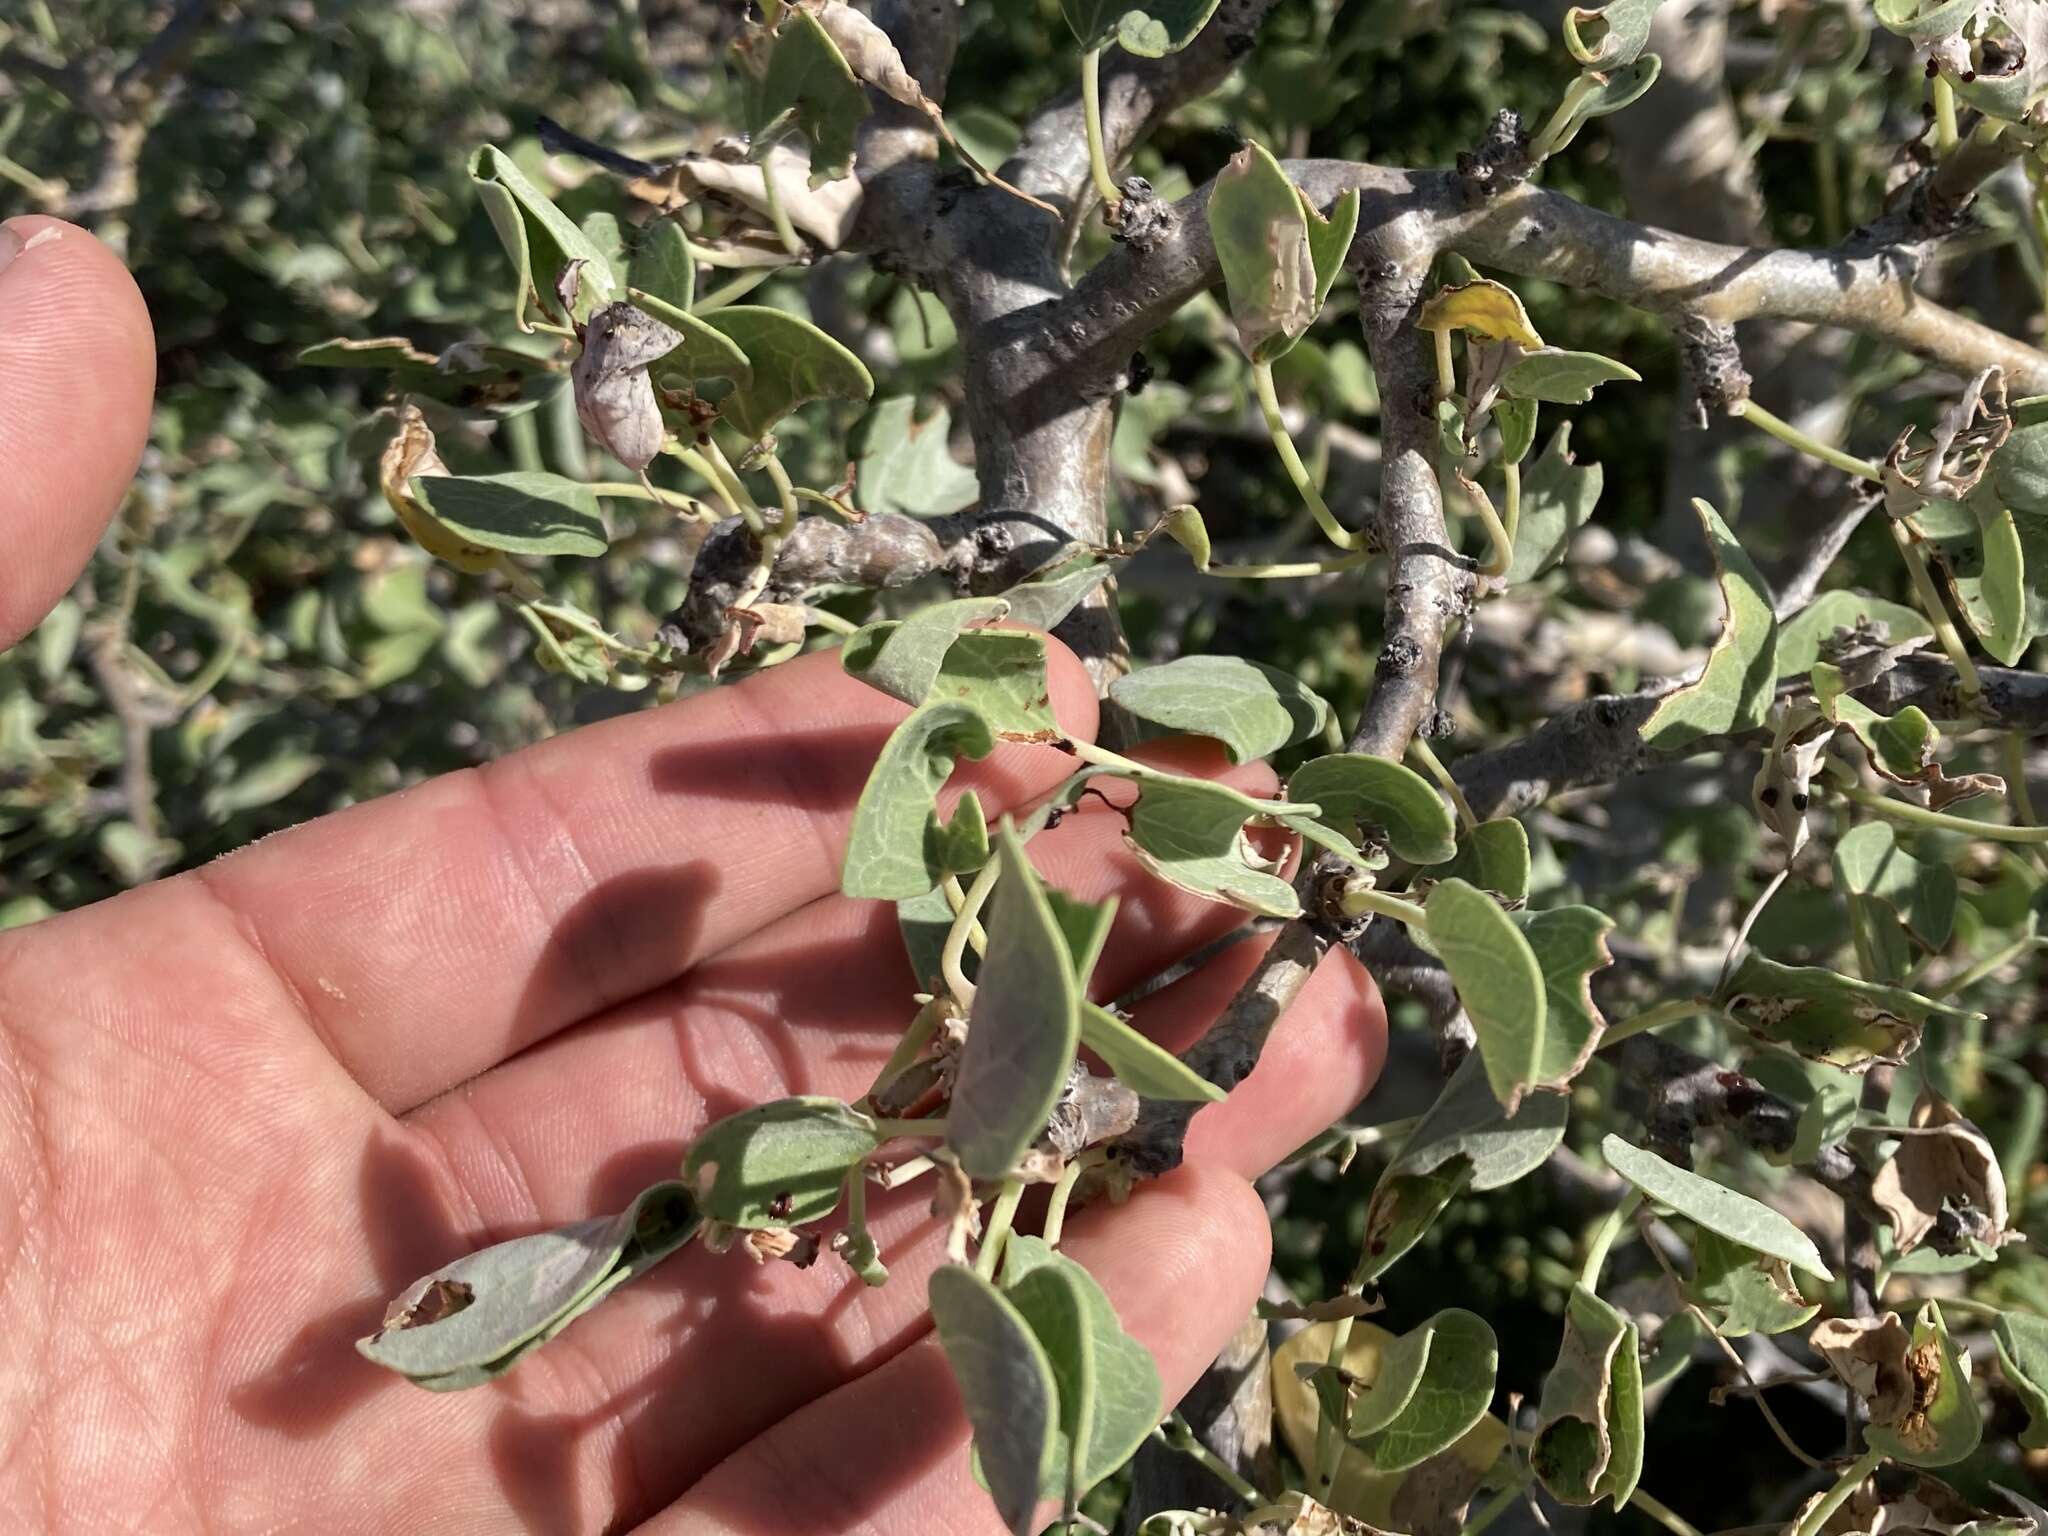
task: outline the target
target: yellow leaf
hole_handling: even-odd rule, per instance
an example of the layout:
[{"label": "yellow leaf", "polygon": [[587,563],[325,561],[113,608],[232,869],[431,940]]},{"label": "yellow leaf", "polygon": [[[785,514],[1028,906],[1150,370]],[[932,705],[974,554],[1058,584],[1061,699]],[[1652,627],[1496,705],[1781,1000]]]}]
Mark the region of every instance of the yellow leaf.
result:
[{"label": "yellow leaf", "polygon": [[1430,331],[1463,329],[1489,339],[1514,341],[1526,348],[1537,348],[1543,345],[1517,295],[1506,286],[1483,278],[1442,289],[1423,306],[1419,327]]},{"label": "yellow leaf", "polygon": [[380,485],[389,506],[414,539],[430,554],[471,575],[494,568],[500,560],[496,551],[469,542],[432,515],[410,492],[409,483],[414,476],[448,474],[438,455],[434,435],[418,406],[408,403],[399,415],[399,430],[380,456]]}]

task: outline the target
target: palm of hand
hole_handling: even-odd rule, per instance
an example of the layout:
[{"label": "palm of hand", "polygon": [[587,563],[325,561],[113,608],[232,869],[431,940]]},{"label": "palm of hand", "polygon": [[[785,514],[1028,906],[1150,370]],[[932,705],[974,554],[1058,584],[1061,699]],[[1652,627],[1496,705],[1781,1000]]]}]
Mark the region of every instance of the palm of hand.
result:
[{"label": "palm of hand", "polygon": [[[667,710],[613,722],[288,833],[200,871],[0,939],[0,1164],[6,1171],[0,1316],[23,1386],[0,1397],[0,1506],[21,1530],[479,1529],[721,1531],[976,1529],[994,1519],[967,1469],[965,1424],[924,1315],[923,1276],[943,1258],[944,1235],[917,1186],[877,1199],[870,1214],[893,1280],[869,1291],[832,1259],[804,1271],[687,1249],[489,1388],[448,1398],[417,1391],[356,1357],[352,1346],[410,1279],[480,1244],[624,1206],[713,1118],[784,1093],[861,1094],[907,1020],[913,984],[888,906],[836,897],[838,851],[858,788],[899,709],[816,657]],[[1333,958],[1310,986],[1252,1080],[1196,1122],[1186,1169],[1117,1211],[1086,1212],[1070,1226],[1069,1251],[1097,1272],[1177,1396],[1242,1319],[1266,1274],[1265,1215],[1245,1180],[1353,1104],[1378,1067],[1383,1021],[1369,983],[1347,958]],[[1098,805],[1045,836],[1043,870],[1081,896],[1124,898],[1100,984],[1112,994],[1233,925],[1234,915],[1143,878],[1122,852],[1119,815]],[[1250,968],[1258,945],[1243,943],[1150,1001],[1139,1021],[1171,1044],[1198,1034]],[[1049,748],[1014,748],[972,775],[993,815],[1051,787],[1069,764]],[[1093,727],[1085,679],[1063,652],[1058,699],[1073,730]],[[1236,775],[1256,793],[1271,786],[1262,768]]]}]

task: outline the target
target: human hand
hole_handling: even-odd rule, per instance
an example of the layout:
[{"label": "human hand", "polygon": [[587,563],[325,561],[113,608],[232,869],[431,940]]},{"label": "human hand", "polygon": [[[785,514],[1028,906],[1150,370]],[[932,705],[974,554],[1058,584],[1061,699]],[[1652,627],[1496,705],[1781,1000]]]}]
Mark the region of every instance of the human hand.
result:
[{"label": "human hand", "polygon": [[[892,1283],[872,1291],[830,1259],[805,1270],[688,1248],[490,1386],[450,1397],[418,1392],[353,1351],[408,1281],[479,1245],[614,1209],[676,1168],[686,1142],[719,1115],[784,1093],[862,1094],[907,1020],[913,983],[890,906],[838,897],[838,860],[858,789],[901,708],[817,654],[684,703],[609,722],[298,828],[198,870],[0,937],[0,1449],[0,1527],[29,1531],[326,1531],[973,1532],[997,1528],[964,1454],[969,1431],[924,1310],[924,1276],[944,1258],[944,1229],[915,1185],[870,1204]],[[1338,951],[1309,983],[1245,1085],[1193,1121],[1185,1166],[1120,1207],[1077,1214],[1062,1247],[1097,1274],[1176,1399],[1246,1317],[1268,1270],[1268,1220],[1248,1180],[1354,1104],[1380,1069],[1385,1018],[1370,979]],[[0,527],[21,554],[0,591],[0,635],[12,640],[70,583],[119,498],[147,417],[147,321],[125,273],[80,230],[30,218],[5,227],[46,237],[0,275]],[[1088,900],[1123,897],[1097,990],[1110,996],[1234,926],[1238,915],[1146,878],[1124,851],[1117,813],[1091,801],[1032,846],[1044,876]],[[1176,1048],[1200,1033],[1256,962],[1248,940],[1146,1001],[1137,1024]],[[1016,746],[962,772],[994,816],[1049,790],[1072,766],[1052,748]],[[1096,705],[1077,662],[1054,646],[1055,706],[1071,732],[1092,735]],[[1212,748],[1185,742],[1154,749],[1184,771],[1221,769]],[[1255,794],[1274,782],[1260,766],[1228,775]]]}]

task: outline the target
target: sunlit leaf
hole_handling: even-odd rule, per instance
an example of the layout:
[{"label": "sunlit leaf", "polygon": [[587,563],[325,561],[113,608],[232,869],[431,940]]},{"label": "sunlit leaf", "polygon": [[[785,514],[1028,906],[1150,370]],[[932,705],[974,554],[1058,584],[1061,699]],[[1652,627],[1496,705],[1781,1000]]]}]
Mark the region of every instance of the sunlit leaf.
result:
[{"label": "sunlit leaf", "polygon": [[1932,630],[1923,616],[1910,606],[1845,590],[1823,592],[1779,628],[1776,669],[1780,678],[1809,672],[1820,659],[1823,644],[1841,630],[1854,630],[1861,626],[1881,627],[1887,643],[1895,644],[1923,635],[1932,636]]},{"label": "sunlit leaf", "polygon": [[1899,847],[1894,830],[1884,822],[1866,822],[1853,827],[1838,840],[1832,857],[1837,883],[1842,890],[1879,902],[1928,950],[1945,948],[1953,931],[1959,897],[1956,877],[1946,865],[1921,862]]},{"label": "sunlit leaf", "polygon": [[841,890],[848,896],[901,900],[924,895],[949,873],[966,873],[939,857],[943,828],[937,813],[937,796],[959,757],[984,758],[994,749],[996,739],[987,721],[969,706],[953,701],[937,701],[919,708],[898,725],[885,744],[857,803],[842,868]]},{"label": "sunlit leaf", "polygon": [[866,91],[837,46],[809,10],[791,6],[773,34],[771,50],[754,101],[753,131],[758,132],[784,113],[791,113],[796,126],[811,146],[811,185],[844,177],[850,172],[856,133],[869,111]]},{"label": "sunlit leaf", "polygon": [[629,279],[632,287],[657,298],[676,311],[688,312],[695,300],[695,254],[680,222],[674,218],[660,218],[643,226],[630,260]]},{"label": "sunlit leaf", "polygon": [[1640,382],[1642,376],[1626,365],[1595,353],[1544,347],[1525,353],[1506,370],[1501,388],[1510,396],[1556,403],[1587,403],[1598,385],[1619,381]]},{"label": "sunlit leaf", "polygon": [[1600,1150],[1608,1166],[1659,1204],[1736,1243],[1799,1268],[1825,1282],[1834,1278],[1811,1239],[1786,1217],[1756,1199],[1673,1164],[1649,1150],[1635,1147],[1612,1133],[1603,1139]]},{"label": "sunlit leaf", "polygon": [[1347,1438],[1381,1471],[1398,1471],[1418,1464],[1459,1441],[1484,1418],[1494,1392],[1498,1352],[1494,1331],[1481,1317],[1461,1309],[1447,1309],[1382,1348],[1378,1375],[1353,1406]]},{"label": "sunlit leaf", "polygon": [[1580,1284],[1574,1287],[1567,1307],[1564,1336],[1557,1362],[1545,1380],[1529,1462],[1546,1489],[1563,1504],[1587,1506],[1609,1496],[1617,1510],[1628,1503],[1641,1472],[1643,1447],[1641,1381],[1636,1327],[1617,1309]]},{"label": "sunlit leaf", "polygon": [[1076,607],[1114,574],[1114,568],[1106,562],[1072,563],[1053,573],[1010,588],[1001,595],[1011,605],[1009,617],[1013,623],[1051,632]]},{"label": "sunlit leaf", "polygon": [[1002,598],[972,597],[927,605],[907,619],[882,621],[866,626],[848,638],[841,650],[841,664],[849,674],[914,707],[927,702],[954,641],[970,626],[1002,619],[1010,609]]},{"label": "sunlit leaf", "polygon": [[1872,1422],[1865,1427],[1866,1443],[1896,1459],[1920,1467],[1943,1467],[1961,1461],[1976,1449],[1982,1438],[1982,1420],[1968,1376],[1949,1335],[1939,1304],[1931,1301],[1923,1307],[1914,1325],[1908,1365],[1915,1382],[1912,1404],[1902,1418],[1893,1423]]},{"label": "sunlit leaf", "polygon": [[1158,57],[1181,50],[1198,35],[1214,13],[1220,0],[1148,0],[1135,6],[1130,0],[1062,0],[1062,9],[1073,32],[1084,48],[1096,48],[1115,38],[1127,52],[1146,57]]},{"label": "sunlit leaf", "polygon": [[1318,278],[1310,237],[1308,212],[1278,161],[1260,145],[1248,142],[1214,178],[1206,213],[1241,348],[1254,363],[1269,363],[1285,353],[1316,319]]},{"label": "sunlit leaf", "polygon": [[1752,729],[1762,726],[1772,699],[1776,670],[1776,626],[1769,587],[1720,517],[1704,500],[1692,502],[1711,550],[1725,606],[1724,625],[1700,678],[1666,695],[1642,727],[1643,741],[1655,751],[1677,749],[1704,735]]},{"label": "sunlit leaf", "polygon": [[799,1226],[826,1216],[836,1207],[847,1174],[880,1144],[875,1121],[840,1100],[821,1096],[800,1096],[768,1102],[734,1114],[710,1126],[694,1140],[683,1164],[683,1176],[697,1192],[706,1216],[732,1226],[751,1229]]},{"label": "sunlit leaf", "polygon": [[469,545],[521,554],[590,557],[604,554],[608,546],[596,498],[587,485],[553,474],[536,471],[514,471],[484,476],[416,475],[409,483],[410,490],[431,518]]},{"label": "sunlit leaf", "polygon": [[975,472],[954,460],[949,450],[950,418],[946,406],[938,406],[921,422],[915,418],[915,402],[912,396],[900,395],[877,401],[857,436],[856,501],[868,513],[897,513],[919,517],[932,517],[957,512],[973,504],[980,496]]},{"label": "sunlit leaf", "polygon": [[1416,864],[1438,864],[1456,853],[1455,826],[1448,804],[1433,785],[1403,764],[1361,753],[1339,753],[1316,758],[1298,768],[1288,780],[1288,795],[1296,801],[1316,804],[1321,809],[1316,819],[1348,835],[1384,844],[1398,857]]},{"label": "sunlit leaf", "polygon": [[1221,1102],[1226,1096],[1222,1089],[1202,1077],[1175,1056],[1102,1006],[1085,1002],[1081,1005],[1081,1043],[1095,1053],[1119,1080],[1146,1099]]},{"label": "sunlit leaf", "polygon": [[[610,263],[579,228],[527,179],[507,153],[487,144],[471,155],[468,169],[491,222],[515,267],[514,316],[522,330],[529,330],[528,302],[535,299],[543,312],[578,321],[618,296]],[[566,267],[579,261],[580,290],[572,313],[562,314],[555,286]]]},{"label": "sunlit leaf", "polygon": [[989,937],[978,980],[947,1119],[947,1141],[972,1179],[1006,1178],[1041,1133],[1066,1080],[1079,1039],[1079,994],[1066,941],[1043,889],[1015,833],[1006,827],[998,838],[1002,870],[985,922]]},{"label": "sunlit leaf", "polygon": [[1290,917],[1300,913],[1299,901],[1291,885],[1260,864],[1245,835],[1245,822],[1253,816],[1285,813],[1293,806],[1255,801],[1234,790],[1202,780],[1149,778],[1143,781],[1140,799],[1128,814],[1127,840],[1143,865],[1159,877],[1192,892],[1269,916]]},{"label": "sunlit leaf", "polygon": [[751,380],[720,401],[720,418],[749,440],[766,435],[785,415],[810,402],[829,399],[866,401],[873,392],[873,380],[857,356],[813,324],[784,311],[766,307],[734,305],[704,316],[706,323],[732,340],[751,364]]},{"label": "sunlit leaf", "polygon": [[1468,1053],[1386,1170],[1389,1178],[1427,1175],[1457,1159],[1466,1165],[1465,1183],[1476,1193],[1506,1186],[1542,1166],[1561,1143],[1569,1115],[1569,1101],[1559,1094],[1526,1094],[1511,1115],[1492,1091],[1479,1056]]},{"label": "sunlit leaf", "polygon": [[1510,902],[1519,902],[1527,898],[1531,869],[1531,859],[1526,829],[1513,817],[1499,817],[1482,822],[1460,838],[1455,858],[1431,874],[1440,879],[1461,879]]},{"label": "sunlit leaf", "polygon": [[1449,972],[1460,1000],[1474,1027],[1490,1085],[1500,1101],[1512,1111],[1537,1078],[1545,1059],[1546,993],[1544,974],[1528,941],[1489,895],[1462,880],[1444,879],[1433,887],[1425,903],[1428,938]]},{"label": "sunlit leaf", "polygon": [[1828,1066],[1859,1073],[1880,1062],[1899,1063],[1916,1048],[1928,1018],[1938,1015],[1959,1020],[1982,1015],[1899,988],[1855,979],[1824,968],[1787,966],[1753,953],[1743,961],[1728,984],[1726,1010],[1756,1037]]},{"label": "sunlit leaf", "polygon": [[1752,1248],[1726,1238],[1703,1226],[1695,1235],[1692,1246],[1694,1274],[1686,1289],[1689,1299],[1718,1317],[1717,1331],[1725,1337],[1780,1333],[1805,1325],[1819,1312],[1819,1304],[1805,1301],[1786,1261],[1764,1257]]},{"label": "sunlit leaf", "polygon": [[1578,1076],[1596,1048],[1606,1023],[1592,997],[1591,975],[1613,963],[1604,936],[1615,926],[1611,918],[1591,907],[1574,905],[1537,912],[1510,913],[1510,918],[1530,946],[1544,978],[1546,1006],[1542,1051],[1532,1087],[1562,1089]]},{"label": "sunlit leaf", "polygon": [[1418,321],[1421,330],[1462,330],[1488,340],[1511,341],[1530,350],[1544,346],[1515,291],[1493,280],[1477,278],[1464,283],[1444,287],[1423,304]]},{"label": "sunlit leaf", "polygon": [[1563,24],[1568,50],[1581,65],[1597,70],[1610,70],[1634,63],[1647,44],[1654,15],[1662,0],[1611,0],[1604,5],[1567,7]]},{"label": "sunlit leaf", "polygon": [[1563,559],[1573,534],[1589,520],[1604,487],[1604,472],[1600,464],[1577,464],[1569,446],[1572,423],[1560,423],[1536,462],[1524,473],[1521,494],[1521,515],[1515,531],[1513,558],[1505,578],[1511,585],[1531,580]]}]

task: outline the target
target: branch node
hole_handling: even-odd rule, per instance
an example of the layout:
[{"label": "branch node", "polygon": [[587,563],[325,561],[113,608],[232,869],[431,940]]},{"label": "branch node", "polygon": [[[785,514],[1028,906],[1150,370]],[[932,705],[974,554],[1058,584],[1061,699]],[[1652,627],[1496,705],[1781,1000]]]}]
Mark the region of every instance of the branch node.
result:
[{"label": "branch node", "polygon": [[1160,198],[1146,179],[1132,175],[1123,182],[1123,199],[1112,208],[1105,210],[1105,218],[1111,225],[1114,239],[1141,253],[1150,253],[1171,239],[1179,224],[1173,205]]},{"label": "branch node", "polygon": [[1529,154],[1529,139],[1518,112],[1503,108],[1495,115],[1477,150],[1459,152],[1455,163],[1465,203],[1477,207],[1524,183],[1536,167]]},{"label": "branch node", "polygon": [[1733,415],[1750,396],[1751,379],[1744,365],[1733,325],[1689,313],[1680,319],[1675,329],[1680,348],[1683,391],[1692,402],[1695,424],[1703,429],[1711,418]]}]

